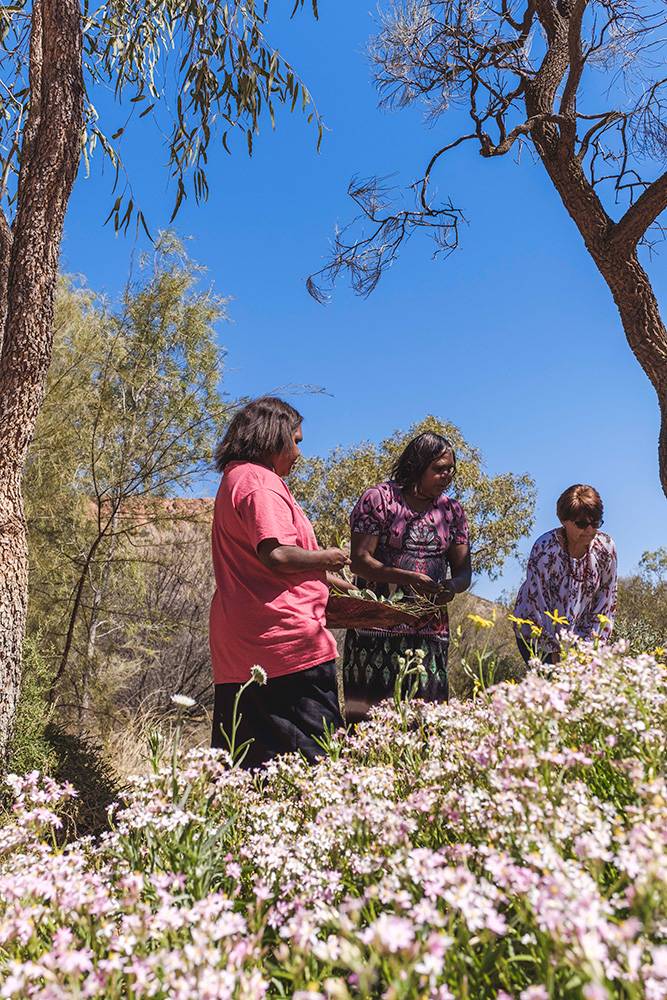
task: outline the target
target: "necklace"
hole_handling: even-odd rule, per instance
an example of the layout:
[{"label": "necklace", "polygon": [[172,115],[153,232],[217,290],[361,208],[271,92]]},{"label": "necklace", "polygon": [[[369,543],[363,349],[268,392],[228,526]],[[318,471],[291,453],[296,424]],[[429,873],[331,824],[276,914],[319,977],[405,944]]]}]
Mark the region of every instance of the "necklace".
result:
[{"label": "necklace", "polygon": [[[570,554],[566,531],[563,527],[562,535],[564,550],[567,558],[569,574],[572,580],[579,582],[585,582],[590,572],[590,545],[579,559]],[[582,575],[580,576],[574,572],[573,562],[575,565],[581,561],[582,569]]]}]

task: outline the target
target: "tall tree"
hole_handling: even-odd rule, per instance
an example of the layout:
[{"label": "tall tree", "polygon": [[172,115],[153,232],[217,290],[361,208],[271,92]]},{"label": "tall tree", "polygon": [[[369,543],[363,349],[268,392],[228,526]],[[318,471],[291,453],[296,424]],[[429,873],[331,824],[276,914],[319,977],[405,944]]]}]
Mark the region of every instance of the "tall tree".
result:
[{"label": "tall tree", "polygon": [[[117,183],[124,175],[115,142],[124,128],[105,134],[93,103],[98,88],[111,91],[145,122],[152,114],[166,139],[169,169],[176,186],[175,212],[191,185],[197,200],[207,196],[206,161],[211,140],[218,135],[227,149],[229,138],[236,130],[245,134],[249,150],[263,115],[273,119],[277,103],[308,105],[309,97],[288,63],[266,42],[263,32],[268,2],[232,0],[110,0],[93,10],[79,0],[21,0],[0,8],[0,260],[0,762],[4,755],[20,687],[21,651],[25,628],[28,566],[21,476],[43,395],[51,355],[54,292],[64,218],[82,151],[87,156],[100,145],[115,164]],[[109,213],[117,228],[127,227],[135,211],[130,187],[124,183]],[[306,2],[296,0],[294,11]]]},{"label": "tall tree", "polygon": [[[380,5],[381,28],[370,49],[383,105],[403,107],[425,101],[430,124],[447,126],[449,110],[467,112],[468,129],[443,135],[414,188],[417,204],[400,210],[378,179],[352,182],[349,192],[361,210],[360,218],[337,235],[329,264],[309,281],[310,292],[321,299],[340,272],[348,272],[357,291],[366,295],[375,287],[385,267],[395,259],[404,240],[417,229],[431,230],[444,253],[456,248],[461,212],[451,204],[434,204],[429,193],[438,166],[455,148],[471,143],[484,159],[506,155],[525,143],[534,149],[614,298],[629,345],[657,393],[660,410],[659,465],[662,487],[667,496],[667,333],[649,277],[639,258],[638,248],[665,233],[659,219],[667,207],[667,77],[664,72],[666,16],[664,3],[642,3],[626,0],[399,0]],[[371,221],[370,232],[356,237],[355,223]]]},{"label": "tall tree", "polygon": [[518,543],[532,529],[535,500],[534,482],[529,476],[507,473],[491,476],[486,473],[480,451],[469,444],[455,425],[428,416],[405,431],[398,431],[378,444],[363,443],[347,450],[335,449],[327,458],[301,459],[292,476],[292,488],[312,520],[321,545],[339,544],[349,540],[349,514],[364,489],[388,478],[393,464],[410,440],[418,434],[429,431],[441,434],[450,440],[457,453],[457,473],[450,493],[463,504],[470,524],[474,572],[497,577],[507,557],[516,554]]}]

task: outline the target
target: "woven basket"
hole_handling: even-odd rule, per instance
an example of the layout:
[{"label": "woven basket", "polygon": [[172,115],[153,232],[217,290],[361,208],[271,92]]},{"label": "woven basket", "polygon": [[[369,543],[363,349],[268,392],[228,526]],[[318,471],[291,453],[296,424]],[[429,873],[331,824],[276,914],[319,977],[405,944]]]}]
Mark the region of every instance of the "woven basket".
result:
[{"label": "woven basket", "polygon": [[346,597],[330,594],[326,610],[326,619],[328,628],[368,628],[391,629],[399,625],[411,624],[417,627],[426,620],[402,610],[398,606],[355,597]]}]

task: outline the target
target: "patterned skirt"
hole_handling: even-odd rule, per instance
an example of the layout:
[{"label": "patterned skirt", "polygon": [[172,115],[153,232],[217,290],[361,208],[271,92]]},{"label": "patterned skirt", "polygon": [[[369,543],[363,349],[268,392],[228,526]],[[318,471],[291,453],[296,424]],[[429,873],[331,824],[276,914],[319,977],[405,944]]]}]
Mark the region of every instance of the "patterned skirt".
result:
[{"label": "patterned skirt", "polygon": [[385,699],[393,697],[395,683],[398,671],[397,658],[408,650],[422,649],[425,653],[424,664],[428,677],[419,684],[415,697],[428,701],[442,702],[448,699],[447,661],[448,649],[448,638],[416,634],[384,634],[348,630],[345,637],[343,667],[343,679],[346,723],[351,724],[363,720],[372,706]]}]

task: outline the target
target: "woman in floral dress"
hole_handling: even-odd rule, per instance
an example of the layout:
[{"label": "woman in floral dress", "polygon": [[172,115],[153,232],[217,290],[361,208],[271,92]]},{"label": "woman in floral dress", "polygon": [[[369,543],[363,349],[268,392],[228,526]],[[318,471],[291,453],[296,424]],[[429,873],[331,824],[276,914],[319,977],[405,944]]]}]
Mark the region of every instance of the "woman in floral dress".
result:
[{"label": "woman in floral dress", "polygon": [[462,506],[444,493],[456,473],[456,456],[448,439],[431,432],[419,435],[408,444],[392,469],[392,479],[365,490],[351,514],[351,566],[361,587],[371,587],[378,596],[388,596],[398,590],[430,595],[443,607],[433,619],[413,625],[403,625],[390,629],[348,630],[345,641],[343,670],[346,718],[350,724],[364,719],[370,707],[393,694],[399,659],[408,650],[423,650],[426,679],[421,679],[417,697],[440,702],[448,698],[447,663],[449,632],[446,604],[471,584],[471,565],[467,522]]},{"label": "woman in floral dress", "polygon": [[599,530],[603,522],[603,504],[598,492],[589,485],[577,484],[566,489],[557,501],[556,514],[562,526],[545,533],[534,543],[530,554],[526,578],[519,591],[514,612],[518,646],[525,661],[534,655],[549,663],[557,662],[560,651],[559,633],[562,627],[582,638],[589,639],[596,635],[605,641],[610,636],[616,611],[617,561],[615,544],[609,535]]}]

